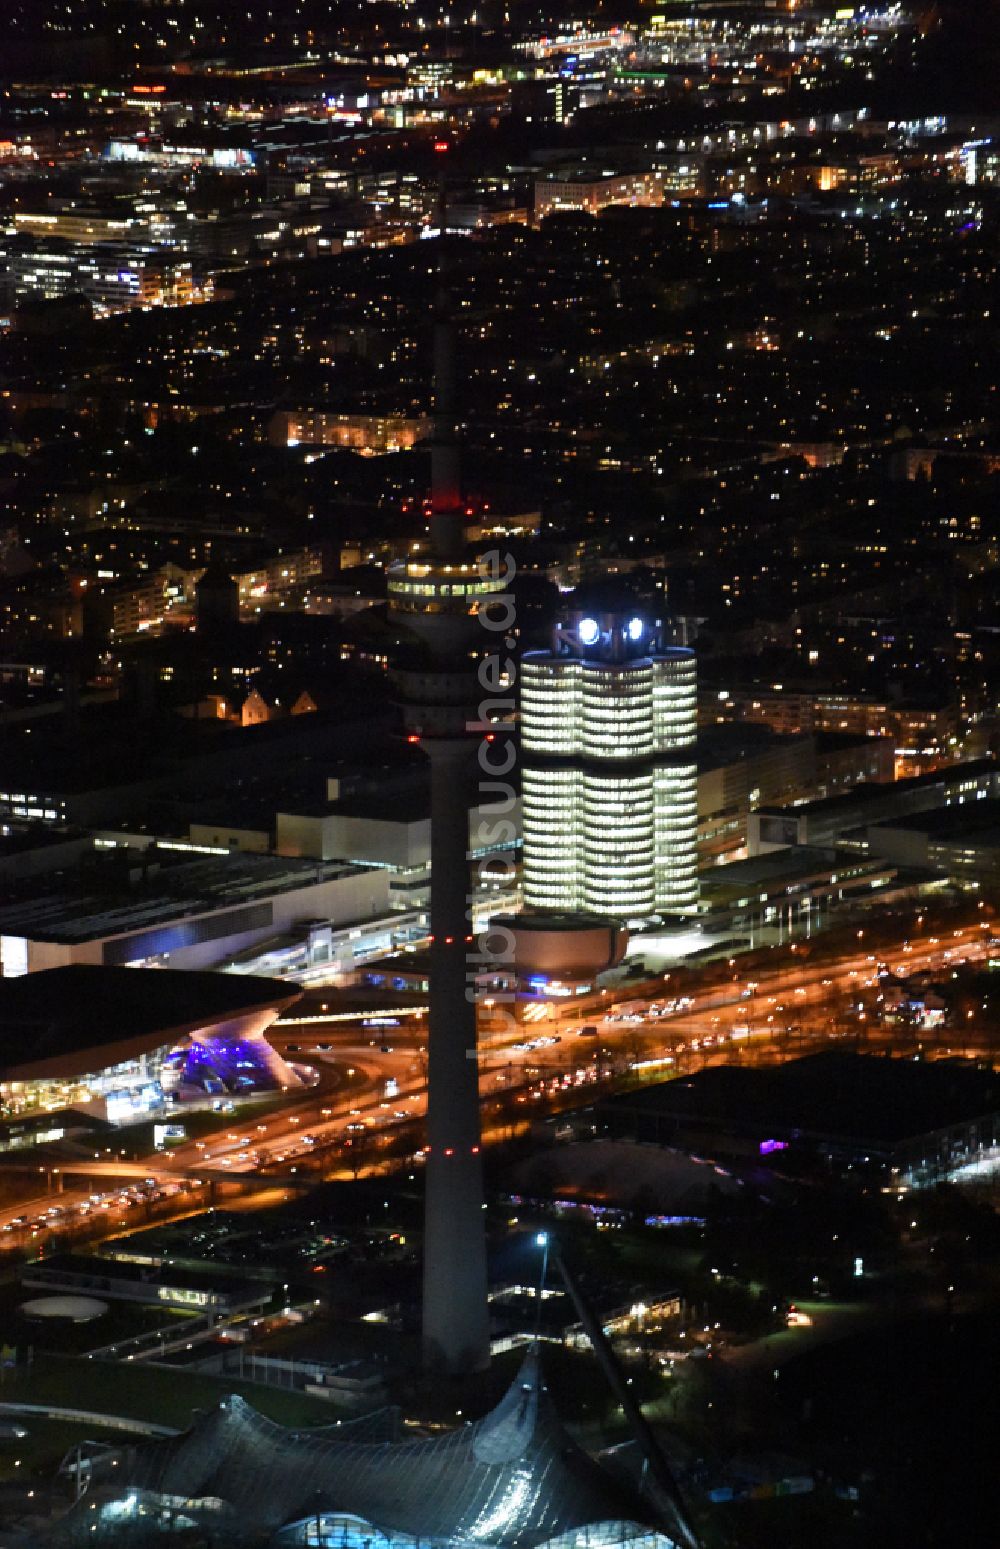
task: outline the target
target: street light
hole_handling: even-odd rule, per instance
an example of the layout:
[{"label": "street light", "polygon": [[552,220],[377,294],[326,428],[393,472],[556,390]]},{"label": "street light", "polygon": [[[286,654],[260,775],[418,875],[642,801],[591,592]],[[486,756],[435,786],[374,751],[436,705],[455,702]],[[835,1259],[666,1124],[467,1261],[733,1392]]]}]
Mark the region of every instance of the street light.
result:
[{"label": "street light", "polygon": [[549,1236],[547,1232],[541,1231],[536,1234],[535,1245],[542,1249],[542,1261],[537,1301],[535,1325],[535,1339],[539,1338],[544,1288],[547,1271],[549,1248]]}]

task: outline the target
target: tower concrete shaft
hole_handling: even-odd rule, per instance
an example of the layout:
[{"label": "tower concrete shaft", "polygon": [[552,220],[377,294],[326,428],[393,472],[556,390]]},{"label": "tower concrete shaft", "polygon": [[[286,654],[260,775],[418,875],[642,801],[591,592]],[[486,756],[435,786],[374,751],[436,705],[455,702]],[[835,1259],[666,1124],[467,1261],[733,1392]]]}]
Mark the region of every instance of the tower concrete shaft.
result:
[{"label": "tower concrete shaft", "polygon": [[[503,590],[504,580],[487,576],[467,550],[461,487],[455,368],[455,328],[445,271],[446,253],[442,242],[434,320],[434,424],[429,557],[395,562],[388,574],[390,617],[411,643],[401,647],[394,674],[409,734],[419,737],[431,765],[431,947],[423,1313],[425,1364],[457,1373],[486,1366],[489,1360],[486,1244],[483,1199],[475,1003],[467,991],[472,930],[469,891],[468,821],[471,802],[473,757],[479,741],[469,728],[479,723],[477,661],[490,639],[477,616],[492,594]],[[444,182],[441,178],[441,231],[446,230]]]},{"label": "tower concrete shaft", "polygon": [[420,738],[431,768],[431,946],[424,1268],[423,1334],[426,1365],[457,1373],[484,1367],[489,1359],[486,1245],[480,1148],[480,1120],[475,1005],[468,995],[472,930],[469,895],[468,821],[478,738],[469,728],[478,723],[477,676],[471,653],[479,642],[480,628],[469,609],[488,599],[497,583],[479,576],[478,565],[421,564],[415,577],[405,563],[389,575],[394,616],[414,640],[415,655],[393,670],[409,734]]},{"label": "tower concrete shaft", "polygon": [[424,1361],[456,1372],[483,1368],[490,1360],[475,1004],[466,993],[471,930],[468,891],[468,808],[472,792],[473,744],[468,738],[441,737],[425,743],[431,765],[431,930],[432,934],[428,1055],[428,1097],[423,1309]]}]

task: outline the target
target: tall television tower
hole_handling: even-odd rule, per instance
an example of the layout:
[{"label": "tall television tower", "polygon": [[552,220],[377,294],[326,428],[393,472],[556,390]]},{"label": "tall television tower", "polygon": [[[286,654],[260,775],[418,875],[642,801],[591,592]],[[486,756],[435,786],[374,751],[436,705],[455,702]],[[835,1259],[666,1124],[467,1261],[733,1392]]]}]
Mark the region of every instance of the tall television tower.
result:
[{"label": "tall television tower", "polygon": [[476,616],[492,594],[503,592],[506,582],[485,576],[466,542],[455,397],[455,332],[447,288],[440,271],[434,322],[434,399],[429,556],[395,562],[388,570],[389,615],[405,642],[397,653],[393,674],[409,737],[419,740],[431,765],[431,945],[423,1310],[424,1363],[456,1373],[483,1368],[489,1360],[486,1248],[481,1158],[476,1008],[466,994],[468,957],[472,939],[467,820],[474,788],[474,756],[480,743],[478,661],[493,640]]}]

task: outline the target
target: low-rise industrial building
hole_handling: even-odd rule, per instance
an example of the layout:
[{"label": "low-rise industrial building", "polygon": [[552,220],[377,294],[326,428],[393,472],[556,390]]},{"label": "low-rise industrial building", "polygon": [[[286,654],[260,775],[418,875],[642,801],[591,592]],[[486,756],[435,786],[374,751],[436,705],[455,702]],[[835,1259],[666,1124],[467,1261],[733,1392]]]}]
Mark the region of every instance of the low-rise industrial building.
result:
[{"label": "low-rise industrial building", "polygon": [[987,799],[971,805],[951,806],[870,826],[867,832],[869,852],[886,858],[891,864],[906,867],[920,867],[956,879],[966,878],[972,881],[995,881],[1000,874],[1000,799]]},{"label": "low-rise industrial building", "polygon": [[309,966],[330,963],[331,930],[386,915],[389,905],[387,873],[377,868],[231,853],[178,841],[152,841],[141,835],[107,835],[82,841],[74,868],[63,864],[31,875],[6,876],[0,904],[0,970],[5,977],[74,964],[141,965],[191,969],[213,968],[229,963],[236,955],[293,932],[310,936]]},{"label": "low-rise industrial building", "polygon": [[702,901],[707,912],[703,924],[707,934],[743,933],[752,944],[766,929],[790,937],[811,934],[826,926],[838,911],[892,898],[897,890],[897,868],[881,859],[834,849],[800,845],[707,869],[702,875]]},{"label": "low-rise industrial building", "polygon": [[713,1155],[762,1157],[791,1148],[843,1167],[874,1168],[901,1182],[937,1177],[973,1161],[1000,1143],[1000,1076],[963,1060],[924,1062],[881,1055],[829,1051],[758,1069],[730,1065],[707,1068],[692,1076],[608,1098],[598,1108],[599,1129],[607,1134]]},{"label": "low-rise industrial building", "polygon": [[792,806],[762,806],[750,815],[748,833],[751,856],[787,846],[800,845],[824,846],[848,840],[863,851],[867,846],[866,831],[871,825],[938,809],[956,807],[1000,797],[1000,763],[989,757],[956,764],[889,784],[861,785],[846,793]]},{"label": "low-rise industrial building", "polygon": [[271,1284],[247,1281],[242,1283],[190,1272],[173,1266],[154,1269],[127,1264],[99,1256],[75,1255],[32,1265],[23,1272],[21,1284],[28,1288],[79,1295],[97,1296],[102,1299],[135,1303],[148,1307],[199,1313],[221,1318],[240,1313],[259,1313],[268,1305],[274,1293]]},{"label": "low-rise industrial building", "polygon": [[[342,792],[339,780],[328,780],[327,801],[300,802],[293,810],[278,810],[276,817],[276,849],[282,856],[331,859],[379,869],[386,878],[389,898],[394,907],[426,909],[429,902],[431,847],[430,789],[422,771],[418,779],[409,776],[383,782],[376,792]],[[511,846],[496,842],[501,827],[496,802],[470,807],[468,848],[471,856],[479,858]],[[515,799],[501,811],[513,834],[520,826],[520,803]]]},{"label": "low-rise industrial building", "polygon": [[894,749],[889,739],[830,733],[784,736],[761,724],[743,722],[701,727],[698,744],[698,848],[701,865],[739,858],[747,849],[750,818],[758,809],[778,807],[839,796],[852,788],[892,782]]}]

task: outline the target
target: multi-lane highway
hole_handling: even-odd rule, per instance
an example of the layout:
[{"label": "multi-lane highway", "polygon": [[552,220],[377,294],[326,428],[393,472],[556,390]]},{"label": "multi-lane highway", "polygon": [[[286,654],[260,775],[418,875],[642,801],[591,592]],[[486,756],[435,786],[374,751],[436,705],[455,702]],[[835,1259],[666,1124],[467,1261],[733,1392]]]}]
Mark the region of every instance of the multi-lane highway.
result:
[{"label": "multi-lane highway", "polygon": [[[597,1029],[601,1041],[624,1037],[628,1044],[649,1056],[705,1051],[720,1042],[731,1045],[749,1041],[768,1046],[777,1058],[794,1053],[797,1036],[857,1037],[862,1023],[871,1021],[881,968],[895,975],[952,973],[964,965],[978,963],[999,952],[990,927],[979,922],[914,939],[902,938],[893,945],[866,950],[863,929],[857,933],[858,946],[834,960],[808,957],[792,946],[774,966],[746,967],[739,958],[731,960],[725,977],[714,971],[712,983],[703,990],[689,986],[682,996],[672,995],[669,975],[661,985],[643,984],[569,1005],[555,1001],[545,1016],[532,1022],[530,1036],[538,1041],[554,1031],[563,1036],[589,1024]],[[973,1035],[956,1035],[956,1048],[963,1048]],[[891,1042],[895,1034],[881,1029],[881,1036]]]},{"label": "multi-lane highway", "polygon": [[[386,1100],[384,1093],[395,1062],[378,1048],[344,1045],[335,1056],[314,1049],[308,1062],[321,1078],[315,1086],[290,1094],[282,1109],[255,1116],[253,1103],[216,1132],[133,1161],[106,1151],[37,1170],[46,1174],[50,1192],[0,1210],[0,1243],[20,1247],[52,1243],[58,1236],[106,1235],[142,1221],[144,1204],[173,1200],[179,1213],[194,1207],[197,1187],[244,1175],[270,1172],[292,1183],[317,1149],[353,1137],[351,1126],[398,1123],[405,1109],[402,1100]],[[415,1054],[407,1055],[421,1085]],[[184,1114],[170,1115],[183,1124]]]},{"label": "multi-lane highway", "polygon": [[[638,1065],[663,1075],[715,1060],[786,1058],[848,1035],[889,1047],[902,1035],[880,1024],[873,1014],[881,966],[899,974],[952,972],[997,952],[990,926],[977,922],[867,950],[864,929],[857,932],[856,945],[836,959],[791,947],[762,966],[738,958],[697,975],[687,974],[684,994],[672,993],[670,976],[566,1001],[539,999],[522,1008],[517,1025],[501,1030],[485,1010],[481,1042],[483,1101],[519,1101],[536,1113],[555,1100],[561,1105],[612,1061],[619,1070]],[[84,1228],[104,1236],[140,1223],[146,1201],[181,1211],[204,1207],[205,1183],[290,1184],[385,1163],[378,1146],[398,1131],[412,1131],[425,1112],[426,1026],[421,1008],[407,1007],[374,1028],[340,1013],[294,1017],[271,1028],[271,1040],[286,1057],[311,1069],[316,1084],[290,1094],[282,1108],[255,1116],[252,1104],[216,1132],[130,1162],[106,1154],[55,1169],[64,1191],[0,1210],[0,1240],[12,1246],[36,1246]],[[984,1052],[974,1028],[946,1034],[941,1051]]]}]

